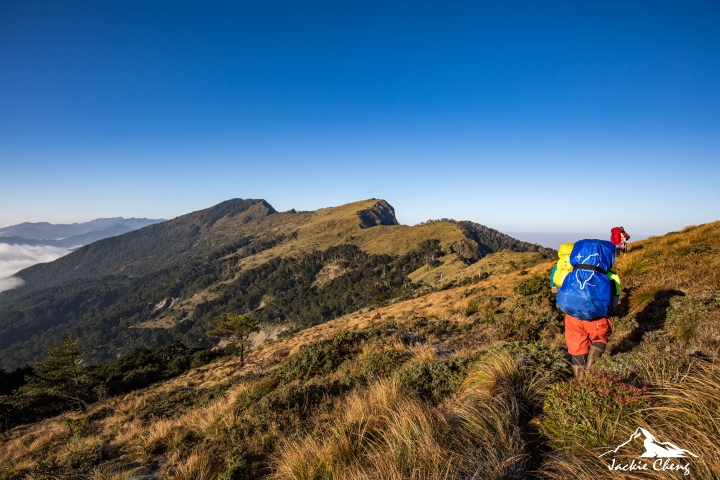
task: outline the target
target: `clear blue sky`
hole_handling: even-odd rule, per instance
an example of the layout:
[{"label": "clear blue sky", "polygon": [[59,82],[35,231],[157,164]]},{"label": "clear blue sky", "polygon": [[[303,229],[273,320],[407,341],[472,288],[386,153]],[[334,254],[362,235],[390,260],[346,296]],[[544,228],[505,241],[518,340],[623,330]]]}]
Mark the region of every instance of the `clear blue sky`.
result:
[{"label": "clear blue sky", "polygon": [[412,224],[429,218],[450,217],[473,220],[505,231],[602,232],[619,223],[631,232],[658,233],[720,218],[720,4],[716,2],[433,2],[151,2],[45,2],[0,0],[0,225],[29,221],[69,222],[112,216],[172,217],[235,197],[266,199],[279,210],[320,208],[371,197],[384,198],[396,207],[400,222]]}]

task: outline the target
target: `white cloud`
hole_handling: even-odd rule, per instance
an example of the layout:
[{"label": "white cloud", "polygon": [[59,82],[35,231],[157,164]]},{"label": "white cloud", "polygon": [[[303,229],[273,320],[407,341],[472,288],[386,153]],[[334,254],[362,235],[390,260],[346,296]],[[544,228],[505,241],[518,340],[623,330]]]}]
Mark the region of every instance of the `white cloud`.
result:
[{"label": "white cloud", "polygon": [[4,278],[0,278],[0,292],[1,292],[22,286],[24,282],[22,279],[14,277],[8,277]]},{"label": "white cloud", "polygon": [[18,245],[0,244],[0,292],[14,288],[23,284],[23,280],[10,276],[23,269],[38,263],[50,262],[72,251],[72,248],[68,248],[49,246],[40,246]]}]

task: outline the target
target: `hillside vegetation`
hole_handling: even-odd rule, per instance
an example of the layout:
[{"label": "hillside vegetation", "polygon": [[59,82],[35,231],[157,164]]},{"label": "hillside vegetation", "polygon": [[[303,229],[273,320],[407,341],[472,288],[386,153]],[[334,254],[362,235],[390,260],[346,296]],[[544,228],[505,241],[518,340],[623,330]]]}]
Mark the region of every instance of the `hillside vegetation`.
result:
[{"label": "hillside vegetation", "polygon": [[[407,479],[490,478],[675,478],[684,476],[684,470],[610,471],[604,453],[627,441],[639,426],[697,455],[687,459],[689,478],[718,479],[720,467],[717,445],[720,405],[720,224],[716,222],[632,244],[630,253],[617,261],[616,268],[623,280],[623,299],[612,320],[615,326],[608,352],[600,361],[598,370],[582,383],[574,382],[563,351],[562,318],[547,283],[551,260],[512,269],[488,256],[476,265],[491,274],[467,277],[466,284],[387,305],[364,309],[257,346],[243,365],[237,358],[220,358],[164,382],[93,404],[86,413],[73,412],[12,430],[0,442],[0,478],[203,479],[274,478],[278,479],[371,478]],[[614,456],[627,464],[644,450],[633,443]]]},{"label": "hillside vegetation", "polygon": [[88,245],[51,263],[35,265],[16,274],[26,282],[23,287],[0,294],[0,366],[11,369],[40,359],[67,335],[77,337],[92,362],[115,359],[137,347],[154,348],[178,340],[191,347],[212,347],[213,343],[205,334],[213,317],[230,312],[251,313],[258,318],[267,332],[296,331],[366,307],[382,306],[456,284],[477,273],[466,269],[490,253],[502,250],[525,252],[524,263],[534,263],[553,253],[549,249],[519,241],[494,230],[470,222],[434,221],[411,227],[397,224],[392,207],[383,200],[369,200],[311,212],[277,212],[266,201],[233,199],[216,206]]}]

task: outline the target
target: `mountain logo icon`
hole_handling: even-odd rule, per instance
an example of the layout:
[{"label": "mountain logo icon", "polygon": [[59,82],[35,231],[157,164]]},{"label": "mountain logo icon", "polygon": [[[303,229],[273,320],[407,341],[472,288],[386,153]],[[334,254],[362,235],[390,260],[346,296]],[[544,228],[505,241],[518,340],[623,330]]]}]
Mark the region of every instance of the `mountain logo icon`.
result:
[{"label": "mountain logo icon", "polygon": [[652,433],[642,427],[638,427],[628,440],[614,449],[599,455],[600,458],[610,453],[616,453],[622,448],[639,438],[644,436],[643,443],[645,450],[641,457],[646,458],[684,458],[691,457],[698,458],[698,456],[687,450],[679,447],[670,442],[659,442]]}]

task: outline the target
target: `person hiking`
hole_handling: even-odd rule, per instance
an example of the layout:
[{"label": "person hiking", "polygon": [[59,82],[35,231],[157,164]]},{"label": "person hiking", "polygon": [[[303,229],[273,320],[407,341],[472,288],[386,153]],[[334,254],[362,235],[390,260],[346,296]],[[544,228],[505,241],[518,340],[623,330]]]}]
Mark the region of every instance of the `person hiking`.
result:
[{"label": "person hiking", "polygon": [[[550,273],[550,285],[552,292],[556,294],[564,279],[574,269],[570,261],[570,257],[575,243],[565,243],[560,245],[558,252],[558,261],[553,267]],[[621,292],[621,288],[620,277],[612,271],[608,271],[607,274],[613,285],[613,296],[610,309],[614,309],[618,306]]]},{"label": "person hiking", "polygon": [[611,229],[610,241],[615,247],[616,251],[622,251],[624,254],[627,250],[627,242],[630,238],[630,236],[624,229],[621,225],[620,227],[615,227]]},{"label": "person hiking", "polygon": [[557,296],[557,306],[565,315],[565,338],[571,361],[574,377],[581,382],[586,376],[586,372],[592,369],[594,365],[604,352],[612,331],[612,326],[607,313],[619,303],[620,279],[618,275],[610,271],[615,259],[615,247],[611,242],[599,240],[582,240],[575,243],[568,257],[573,270],[567,274],[558,289]]}]

